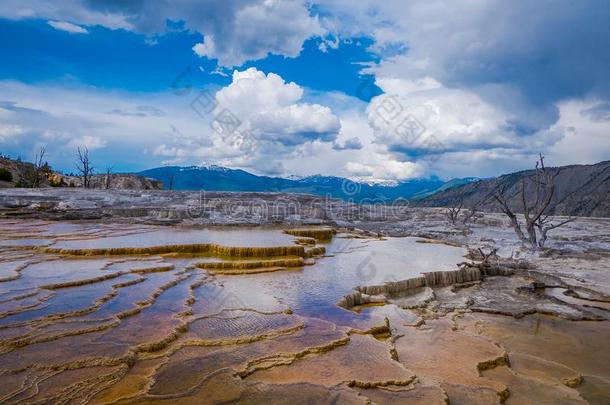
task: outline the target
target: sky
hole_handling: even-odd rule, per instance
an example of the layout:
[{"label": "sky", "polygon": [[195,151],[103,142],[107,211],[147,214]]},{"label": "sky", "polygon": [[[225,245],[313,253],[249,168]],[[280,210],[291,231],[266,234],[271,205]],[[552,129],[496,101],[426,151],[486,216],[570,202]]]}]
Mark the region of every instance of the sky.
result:
[{"label": "sky", "polygon": [[87,147],[97,171],[137,171],[165,165],[219,165],[271,176],[333,175],[374,183],[391,183],[425,177],[488,177],[532,167],[539,152],[545,155],[547,165],[588,164],[610,159],[610,2],[603,0],[512,1],[490,0],[437,1],[433,0],[318,0],[149,0],[3,0],[0,4],[0,153],[32,161],[40,147],[47,146],[47,159],[56,170],[74,171],[77,147]]}]

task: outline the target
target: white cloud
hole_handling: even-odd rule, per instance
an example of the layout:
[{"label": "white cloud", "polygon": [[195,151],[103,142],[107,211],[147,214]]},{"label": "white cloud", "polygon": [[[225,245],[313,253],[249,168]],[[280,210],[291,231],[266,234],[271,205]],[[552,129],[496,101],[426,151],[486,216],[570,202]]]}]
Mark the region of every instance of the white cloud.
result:
[{"label": "white cloud", "polygon": [[176,1],[163,0],[157,1],[119,2],[58,0],[51,3],[45,0],[5,0],[0,3],[0,16],[13,19],[38,18],[52,20],[52,26],[71,32],[82,32],[77,25],[99,25],[113,29],[121,28],[151,36],[165,33],[170,30],[166,21],[183,21],[186,29],[202,33],[205,42],[195,45],[193,49],[198,55],[216,59],[220,65],[230,67],[242,65],[245,61],[260,59],[272,54],[294,57],[299,54],[305,41],[314,36],[324,35],[325,31],[322,27],[317,16],[310,14],[309,3],[303,0],[236,0]]},{"label": "white cloud", "polygon": [[[376,43],[370,48],[381,56],[380,63],[366,68],[386,94],[375,98],[366,111],[358,101],[344,95],[341,105],[336,94],[326,92],[315,97],[295,83],[286,83],[280,76],[251,69],[233,74],[233,83],[217,94],[218,114],[225,108],[239,121],[240,130],[248,131],[253,151],[216,132],[189,109],[186,97],[180,102],[159,95],[158,101],[165,114],[155,116],[137,107],[149,101],[129,96],[42,88],[28,88],[29,98],[0,85],[0,90],[27,110],[0,106],[2,146],[30,136],[37,142],[58,142],[66,146],[72,139],[88,136],[106,141],[105,151],[129,143],[127,150],[148,149],[155,158],[164,156],[182,162],[205,161],[275,173],[352,175],[372,180],[391,180],[433,172],[447,177],[496,174],[529,166],[536,152],[546,153],[553,164],[576,162],[587,163],[608,158],[608,71],[607,23],[610,7],[585,1],[550,6],[545,2],[462,1],[449,3],[414,0],[406,3],[402,0],[373,1],[321,0],[314,2],[263,0],[234,0],[134,2],[97,2],[22,0],[0,2],[0,16],[16,19],[33,18],[126,29],[149,35],[167,32],[166,20],[184,21],[187,29],[203,34],[203,41],[192,48],[197,55],[218,59],[220,65],[233,66],[271,54],[297,56],[308,37],[321,36],[320,50],[327,50],[356,35],[372,36]],[[395,127],[403,121],[387,118],[387,100],[393,97],[400,102],[400,117],[412,115],[425,131],[415,142]],[[421,143],[434,138],[438,144]],[[379,117],[380,105],[386,115]],[[556,26],[566,27],[558,33]]]},{"label": "white cloud", "polygon": [[238,120],[240,130],[244,130],[260,141],[269,141],[284,145],[297,145],[314,140],[333,141],[340,130],[341,126],[339,119],[333,114],[330,108],[317,104],[309,104],[300,102],[303,96],[304,90],[295,83],[286,83],[280,76],[273,73],[266,74],[254,68],[250,68],[244,71],[235,71],[230,85],[218,91],[216,95],[217,107],[215,112],[217,116],[224,114]]},{"label": "white cloud", "polygon": [[[373,99],[368,108],[368,120],[375,132],[377,142],[387,146],[390,151],[414,155],[424,153],[431,147],[429,140],[438,140],[440,150],[435,150],[434,153],[445,152],[452,150],[485,149],[504,146],[512,146],[515,141],[515,135],[506,130],[507,118],[505,114],[482,100],[475,94],[461,90],[454,90],[443,88],[411,92],[411,87],[407,86],[403,93],[393,82],[393,90],[399,93],[384,94]],[[380,86],[386,90],[382,80]]]},{"label": "white cloud", "polygon": [[[371,49],[381,56],[381,62],[364,70],[376,76],[376,82],[387,94],[374,99],[368,110],[369,121],[375,133],[375,141],[391,160],[415,161],[446,177],[495,174],[530,166],[536,153],[547,153],[562,162],[594,162],[608,157],[607,149],[600,145],[606,103],[610,95],[607,76],[609,49],[603,45],[610,37],[610,30],[605,22],[610,16],[610,6],[588,1],[550,6],[547,2],[520,2],[508,4],[500,1],[479,1],[445,2],[388,0],[381,4],[375,1],[320,0],[319,5],[325,16],[323,23],[342,36],[372,35],[375,42]],[[426,128],[420,142],[432,136],[443,146],[440,154],[414,142],[394,130],[400,122],[386,122],[374,112],[389,96],[396,96],[404,110],[402,115],[411,114]],[[583,118],[572,104],[592,96],[599,98],[596,104],[590,104]],[[601,118],[596,126],[587,118]],[[559,33],[556,26],[571,27]],[[570,148],[573,155],[566,160]]]},{"label": "white cloud", "polygon": [[79,148],[77,147],[86,148],[91,151],[98,149],[104,148],[106,146],[107,142],[99,137],[86,135],[80,137],[71,139],[68,143],[67,146],[74,148]]},{"label": "white cloud", "polygon": [[391,181],[400,181],[412,178],[421,177],[424,173],[424,169],[420,164],[413,162],[404,162],[393,160],[386,160],[377,164],[370,164],[355,162],[349,162],[345,167],[351,178],[367,182],[375,182],[377,183]]},{"label": "white cloud", "polygon": [[583,110],[599,111],[600,100],[570,100],[559,104],[560,118],[556,124],[548,131],[552,133],[560,132],[565,135],[548,149],[547,160],[551,165],[562,165],[579,163],[583,164],[592,163],[610,159],[610,137],[608,121],[600,120],[597,114],[582,114]]},{"label": "white cloud", "polygon": [[[65,170],[73,170],[76,146],[87,146],[92,152],[92,158],[98,166],[114,164],[116,170],[137,170],[161,165],[165,163],[193,164],[210,163],[244,168],[258,173],[275,174],[290,174],[296,155],[307,156],[313,162],[318,162],[315,150],[323,150],[333,154],[332,143],[342,129],[339,118],[327,106],[301,102],[305,90],[294,83],[286,83],[279,75],[267,74],[254,69],[234,74],[234,82],[217,93],[218,109],[202,119],[190,106],[197,93],[179,96],[169,92],[140,94],[101,90],[89,87],[77,87],[65,88],[47,85],[30,85],[13,81],[0,81],[0,92],[6,99],[0,99],[0,151],[31,160],[30,151],[47,144],[50,164]],[[210,124],[215,114],[227,108],[240,120],[240,131],[247,129],[249,135],[242,139],[216,132]],[[330,174],[337,170],[325,155],[323,173]],[[322,166],[314,163],[310,166],[301,168],[307,174],[314,174]]]},{"label": "white cloud", "polygon": [[195,45],[194,50],[199,56],[205,56],[212,59],[218,59],[219,64],[225,66],[238,66],[249,60],[254,60],[264,58],[270,53],[293,57],[297,56],[301,51],[303,44],[309,37],[324,34],[317,17],[309,15],[309,11],[303,2],[291,0],[286,1],[274,0],[264,0],[236,8],[233,15],[228,15],[223,23],[231,28],[222,27],[222,30],[212,24],[206,24],[198,21],[194,24],[204,36],[204,42]]},{"label": "white cloud", "polygon": [[15,141],[15,139],[25,132],[20,125],[10,124],[6,125],[4,124],[0,124],[0,142],[7,142]]},{"label": "white cloud", "polygon": [[58,30],[64,31],[69,33],[82,34],[89,34],[88,30],[78,25],[63,21],[48,21],[48,25]]},{"label": "white cloud", "polygon": [[[86,146],[93,152],[92,157],[96,165],[101,166],[102,162],[116,165],[118,171],[125,168],[143,169],[157,163],[151,156],[142,154],[142,150],[148,148],[152,150],[156,145],[170,140],[169,123],[175,124],[193,139],[197,139],[202,125],[194,120],[188,107],[175,105],[176,96],[152,94],[146,96],[96,90],[92,88],[74,88],[68,89],[46,85],[34,86],[12,81],[0,81],[0,99],[0,114],[1,128],[8,127],[10,131],[2,131],[8,137],[0,136],[0,150],[13,156],[20,156],[25,160],[34,158],[31,152],[46,144],[49,161],[54,166],[70,171],[73,167],[77,146]],[[109,105],[121,111],[150,111],[144,106],[163,108],[167,115],[151,114],[117,114],[108,112]]]},{"label": "white cloud", "polygon": [[97,10],[93,7],[90,7],[92,3],[69,0],[61,0],[50,2],[46,0],[5,0],[0,3],[0,16],[5,18],[18,20],[35,18],[40,19],[58,21],[70,21],[73,23],[81,25],[100,25],[112,29],[133,29],[132,25],[127,20],[127,16],[120,13],[110,12],[107,10]]}]

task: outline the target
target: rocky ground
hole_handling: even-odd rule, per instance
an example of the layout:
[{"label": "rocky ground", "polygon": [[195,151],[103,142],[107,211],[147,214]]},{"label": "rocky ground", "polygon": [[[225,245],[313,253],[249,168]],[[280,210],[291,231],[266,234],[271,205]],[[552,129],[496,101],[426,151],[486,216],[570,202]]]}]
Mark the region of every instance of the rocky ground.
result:
[{"label": "rocky ground", "polygon": [[[169,319],[158,330],[144,330],[158,346],[138,347],[136,366],[130,366],[131,357],[116,354],[117,363],[83,363],[83,370],[94,374],[97,366],[110,377],[102,383],[109,388],[96,394],[94,402],[110,402],[123,397],[126,402],[203,401],[210,392],[226,396],[214,401],[249,402],[268,400],[291,402],[300,396],[304,401],[398,403],[606,403],[610,397],[610,358],[607,346],[610,336],[610,219],[580,218],[552,232],[546,249],[534,253],[523,248],[502,214],[483,213],[467,224],[450,225],[444,209],[352,204],[306,195],[239,193],[211,193],[147,191],[33,190],[0,190],[0,218],[17,229],[12,237],[26,237],[21,224],[34,223],[83,224],[79,238],[101,238],[117,226],[125,232],[141,232],[138,227],[177,225],[330,225],[347,239],[365,243],[393,236],[417,236],[422,246],[459,246],[469,253],[453,271],[431,272],[409,279],[370,284],[365,282],[337,303],[350,311],[365,313],[368,320],[349,327],[289,312],[290,308],[245,310],[252,315],[238,314],[193,318],[192,312],[211,304],[199,291],[206,291],[212,271],[201,276],[172,262],[173,278],[156,280],[161,290],[176,282],[183,300],[173,304],[183,318]],[[260,339],[257,344],[219,349],[213,336],[200,337],[207,329],[197,323],[263,316],[271,335]],[[41,340],[58,334],[56,320],[36,319],[20,326],[34,330],[9,332]],[[166,259],[149,258],[150,263],[122,273],[118,276],[127,278],[149,273],[163,275]],[[15,385],[31,379],[59,380],[48,366],[28,368],[26,373],[15,374]],[[40,291],[31,300],[45,303],[44,291],[61,291],[62,285]],[[2,261],[16,263],[20,251],[6,251]],[[4,366],[24,359],[10,356],[14,345],[6,352]],[[239,291],[239,283],[226,280],[223,289]],[[73,353],[70,367],[77,367],[84,353]],[[32,227],[31,241],[45,237]],[[136,329],[145,325],[132,320],[124,324]],[[109,325],[90,324],[91,328],[114,328],[112,319]],[[165,340],[177,332],[178,346]],[[190,382],[190,370],[198,370],[199,378]],[[67,254],[75,252],[49,251],[45,255]],[[187,319],[189,333],[178,326]],[[121,260],[106,265],[122,267]],[[202,379],[201,368],[211,369]],[[82,377],[89,387],[94,379]],[[142,282],[126,280],[124,286]],[[160,302],[169,298],[158,292]],[[20,305],[29,305],[25,296]],[[11,237],[5,229],[3,238]]]}]

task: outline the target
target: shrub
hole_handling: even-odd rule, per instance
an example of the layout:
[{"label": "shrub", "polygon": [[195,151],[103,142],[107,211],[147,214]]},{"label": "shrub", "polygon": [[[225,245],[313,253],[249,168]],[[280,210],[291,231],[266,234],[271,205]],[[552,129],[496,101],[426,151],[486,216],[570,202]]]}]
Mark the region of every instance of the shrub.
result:
[{"label": "shrub", "polygon": [[10,182],[14,181],[13,180],[12,172],[5,168],[0,168],[0,180]]}]

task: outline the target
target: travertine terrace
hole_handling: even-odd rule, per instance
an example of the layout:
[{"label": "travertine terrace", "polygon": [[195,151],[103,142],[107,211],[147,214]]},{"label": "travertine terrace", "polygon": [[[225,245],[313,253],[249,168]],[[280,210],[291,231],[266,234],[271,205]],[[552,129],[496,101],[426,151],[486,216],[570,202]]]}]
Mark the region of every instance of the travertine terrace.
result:
[{"label": "travertine terrace", "polygon": [[[0,402],[7,403],[420,403],[430,404],[490,403],[606,403],[610,393],[610,311],[610,221],[580,218],[552,237],[550,250],[533,253],[522,250],[500,215],[484,214],[469,228],[449,227],[441,210],[391,207],[358,206],[306,196],[217,194],[199,205],[197,193],[68,191],[61,197],[53,190],[0,193]],[[280,201],[298,202],[282,212],[272,203]]]}]

